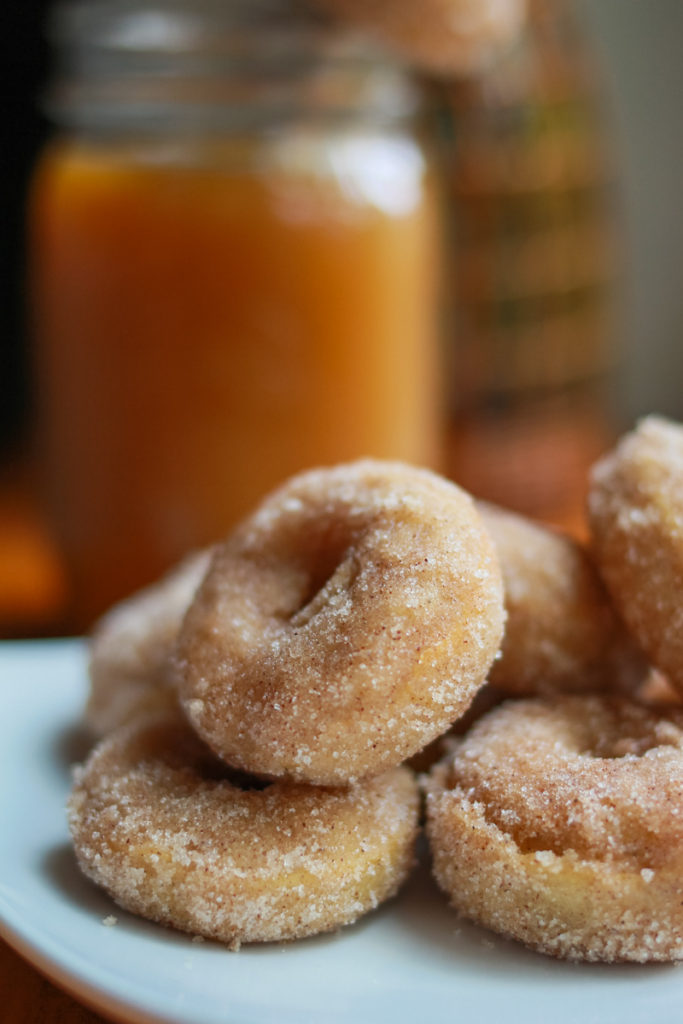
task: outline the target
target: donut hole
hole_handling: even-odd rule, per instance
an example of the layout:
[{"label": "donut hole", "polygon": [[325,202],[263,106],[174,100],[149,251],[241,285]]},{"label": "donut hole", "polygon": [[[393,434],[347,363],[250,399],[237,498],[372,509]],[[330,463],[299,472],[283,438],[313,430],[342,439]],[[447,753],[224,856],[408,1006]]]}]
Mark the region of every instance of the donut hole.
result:
[{"label": "donut hole", "polygon": [[222,775],[220,776],[216,775],[216,779],[227,781],[231,786],[244,792],[251,791],[263,791],[275,784],[270,780],[266,779],[224,765]]},{"label": "donut hole", "polygon": [[655,737],[604,737],[593,749],[583,752],[582,756],[590,759],[599,758],[606,760],[617,760],[629,757],[634,758],[642,757],[649,751],[661,745]]},{"label": "donut hole", "polygon": [[536,736],[535,749],[541,748],[550,756],[567,762],[601,760],[618,760],[624,758],[640,758],[661,747],[683,749],[683,716],[671,712],[663,715],[638,703],[616,697],[606,697],[583,700],[575,696],[554,701],[526,702],[523,706],[528,712]]},{"label": "donut hole", "polygon": [[344,600],[356,576],[356,571],[352,558],[345,558],[328,573],[317,574],[310,579],[310,585],[299,608],[290,617],[290,624],[295,628],[300,628],[307,624],[326,607],[333,606],[338,607],[340,602]]},{"label": "donut hole", "polygon": [[[501,836],[513,843],[518,853],[525,856],[542,855],[552,855],[559,858],[566,856],[570,851],[579,858],[593,858],[601,856],[597,850],[595,836],[598,835],[597,846],[604,848],[605,814],[610,801],[598,811],[597,815],[580,801],[563,810],[557,807],[552,811],[550,803],[547,811],[548,817],[545,822],[536,814],[527,815],[525,808],[508,807],[485,801],[477,801],[487,825]],[[543,857],[539,857],[539,862],[543,863]],[[619,840],[621,846],[623,836]]]},{"label": "donut hole", "polygon": [[310,531],[304,541],[306,561],[302,568],[300,589],[296,606],[288,617],[293,628],[302,627],[329,605],[337,606],[347,593],[357,574],[356,560],[353,556],[353,543],[347,529],[341,529],[337,523],[322,523]]},{"label": "donut hole", "polygon": [[476,808],[476,814],[481,815],[486,824],[496,835],[496,841],[503,837],[512,842],[521,854],[531,854],[548,851],[558,856],[565,852],[565,837],[552,829],[542,829],[536,832],[530,830],[529,823],[525,818],[524,810],[511,805],[504,806],[483,797],[458,778],[457,772],[452,768],[442,779],[443,790],[451,792],[456,803],[463,801]]},{"label": "donut hole", "polygon": [[529,855],[541,853],[548,853],[559,857],[566,853],[563,843],[557,841],[557,837],[551,834],[540,836],[531,836],[525,833],[520,829],[509,833],[496,822],[498,829],[512,839],[521,854]]},{"label": "donut hole", "polygon": [[665,747],[681,749],[683,742],[683,734],[679,725],[664,718],[659,719],[638,708],[622,708],[619,719],[613,723],[609,722],[591,738],[582,756],[589,758],[600,758],[606,760],[618,760],[624,758],[639,758],[659,748]]},{"label": "donut hole", "polygon": [[482,816],[487,826],[496,833],[496,842],[502,836],[512,842],[520,854],[531,854],[546,852],[559,856],[566,852],[566,837],[553,829],[544,829],[538,832],[529,831],[529,821],[525,821],[523,813],[513,806],[504,807],[479,798],[475,793],[470,792],[458,782],[456,774],[452,772],[444,778],[443,789],[452,791],[457,802],[463,800],[476,807],[476,813]]}]

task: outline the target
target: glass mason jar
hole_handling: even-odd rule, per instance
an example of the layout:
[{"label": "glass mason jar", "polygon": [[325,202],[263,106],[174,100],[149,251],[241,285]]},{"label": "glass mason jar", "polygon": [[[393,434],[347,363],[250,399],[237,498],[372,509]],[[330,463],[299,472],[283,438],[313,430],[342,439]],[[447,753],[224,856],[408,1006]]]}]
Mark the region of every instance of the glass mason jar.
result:
[{"label": "glass mason jar", "polygon": [[368,455],[433,465],[437,456],[436,285],[439,246],[434,181],[418,127],[419,93],[406,71],[281,0],[160,0],[148,3],[92,0],[59,6],[50,30],[61,61],[46,105],[59,130],[36,167],[30,205],[30,270],[39,428],[54,526],[72,582],[74,628],[82,628],[113,601],[157,576],[188,549],[219,539],[269,489],[295,470]]},{"label": "glass mason jar", "polygon": [[599,71],[581,23],[580,8],[571,0],[529,0],[526,30],[515,49],[480,75],[446,88],[444,99],[454,125],[447,178],[454,239],[453,268],[447,284],[454,311],[452,346],[454,358],[449,470],[463,486],[490,500],[584,533],[585,490],[589,467],[614,441],[614,384],[618,362],[617,309],[620,229],[615,187],[617,180]]}]

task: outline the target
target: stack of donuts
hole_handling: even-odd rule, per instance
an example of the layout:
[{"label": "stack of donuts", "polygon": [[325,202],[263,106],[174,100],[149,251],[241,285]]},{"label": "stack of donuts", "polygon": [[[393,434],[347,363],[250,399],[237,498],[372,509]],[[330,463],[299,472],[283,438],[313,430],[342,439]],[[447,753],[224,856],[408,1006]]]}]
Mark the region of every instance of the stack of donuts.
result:
[{"label": "stack of donuts", "polygon": [[395,893],[412,866],[420,799],[415,775],[401,763],[448,729],[470,705],[500,647],[504,616],[502,582],[493,546],[471,498],[456,486],[425,470],[370,460],[296,476],[273,494],[220,545],[187,561],[165,581],[110,612],[93,638],[88,722],[103,738],[77,775],[69,807],[70,824],[81,869],[125,908],[159,922],[228,943],[291,939],[336,928],[352,921]]},{"label": "stack of donuts", "polygon": [[501,556],[509,615],[502,655],[491,674],[491,683],[517,698],[503,703],[477,722],[426,780],[428,830],[437,880],[463,915],[548,955],[593,961],[669,961],[683,959],[683,707],[680,703],[683,639],[679,626],[683,610],[683,427],[649,416],[593,468],[588,489],[589,552],[583,552],[570,541],[499,512],[483,512]]},{"label": "stack of donuts", "polygon": [[[436,880],[460,914],[541,952],[570,959],[647,962],[683,959],[683,628],[683,427],[651,416],[596,465],[589,481],[588,546],[505,510],[475,502],[457,486],[425,470],[369,460],[296,476],[267,498],[225,541],[185,562],[166,579],[112,610],[97,626],[91,644],[91,690],[85,718],[101,739],[77,772],[68,812],[77,856],[83,871],[124,907],[154,920],[228,943],[290,939],[340,927],[394,895],[412,867],[421,788]],[[424,749],[440,759],[429,768]]]}]

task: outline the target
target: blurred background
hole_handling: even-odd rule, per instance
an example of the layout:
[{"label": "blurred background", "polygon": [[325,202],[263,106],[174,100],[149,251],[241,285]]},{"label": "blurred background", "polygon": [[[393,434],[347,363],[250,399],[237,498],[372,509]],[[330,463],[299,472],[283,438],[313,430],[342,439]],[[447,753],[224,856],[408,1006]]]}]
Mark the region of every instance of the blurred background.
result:
[{"label": "blurred background", "polygon": [[[555,16],[549,0],[537,35],[512,61],[508,55],[451,85],[438,81],[435,104],[451,111],[445,135],[446,194],[455,256],[444,277],[451,304],[447,326],[446,387],[445,452],[436,461],[444,470],[477,493],[577,530],[580,478],[593,454],[639,416],[652,411],[683,419],[683,284],[683,205],[679,199],[683,166],[683,129],[681,125],[683,8],[679,0],[599,0],[560,4],[574,26],[567,35],[546,23]],[[26,200],[29,178],[50,131],[39,104],[52,67],[42,27],[48,5],[42,0],[27,0],[8,9],[2,39],[2,238],[0,373],[0,635],[31,635],[87,627],[87,614],[71,620],[63,615],[69,584],[36,483],[32,457],[36,404],[26,288]],[[508,148],[502,173],[498,145],[518,147],[517,182],[533,172],[537,143],[517,136],[520,124],[528,125],[531,110],[541,127],[535,139],[553,140],[562,154],[570,136],[595,154],[593,224],[605,225],[610,245],[588,248],[581,263],[592,268],[587,296],[600,288],[600,318],[603,310],[602,284],[607,288],[610,322],[597,342],[589,330],[580,344],[563,331],[560,346],[587,350],[577,381],[591,360],[601,388],[584,420],[585,396],[575,405],[576,382],[566,369],[566,389],[572,400],[543,405],[543,414],[519,419],[517,411],[548,382],[533,375],[539,359],[524,354],[530,344],[518,321],[528,314],[491,292],[507,275],[483,270],[473,255],[488,223],[495,220],[497,260],[510,253],[510,223],[520,212],[508,194]],[[546,82],[565,59],[578,69],[572,84],[571,123],[558,120]],[[483,330],[482,308],[488,317],[517,317],[512,333],[508,321]],[[552,333],[539,333],[533,325],[528,330],[547,347],[555,344]],[[549,375],[565,373],[567,354],[550,365]],[[575,50],[577,32],[581,54],[590,53],[590,75]],[[551,47],[539,64],[533,46]],[[519,359],[504,346],[514,336]],[[597,400],[605,422],[593,421]],[[496,360],[505,381],[493,381]],[[519,379],[512,380],[512,363],[520,363]],[[576,432],[585,432],[577,454]],[[539,218],[540,205],[524,216]],[[528,379],[522,363],[534,363]],[[506,471],[512,454],[514,473]],[[560,180],[558,193],[570,187]],[[545,486],[533,486],[540,475]]]},{"label": "blurred background", "polygon": [[677,107],[683,84],[683,68],[677,55],[683,31],[683,8],[673,0],[657,0],[644,6],[632,0],[599,0],[580,4],[580,10],[602,68],[613,128],[624,228],[625,263],[621,319],[624,350],[624,370],[621,397],[622,418],[627,422],[654,409],[678,419],[683,416],[683,394],[680,385],[683,362],[683,301],[679,280],[683,246],[683,210],[677,198],[683,176],[683,133]]}]

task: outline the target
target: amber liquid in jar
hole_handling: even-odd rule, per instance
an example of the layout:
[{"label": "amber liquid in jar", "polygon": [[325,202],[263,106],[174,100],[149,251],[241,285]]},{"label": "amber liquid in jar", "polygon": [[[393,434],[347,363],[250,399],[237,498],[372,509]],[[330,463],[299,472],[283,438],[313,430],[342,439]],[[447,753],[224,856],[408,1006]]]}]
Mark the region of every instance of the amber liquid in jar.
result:
[{"label": "amber liquid in jar", "polygon": [[434,189],[423,148],[403,119],[365,120],[325,109],[323,118],[306,116],[245,131],[160,133],[130,139],[120,131],[93,138],[84,133],[51,144],[36,170],[31,203],[32,285],[41,433],[55,528],[71,575],[75,625],[82,628],[113,601],[155,577],[189,549],[220,539],[272,486],[299,469],[369,455],[434,465],[437,455],[435,278],[438,247]]}]

